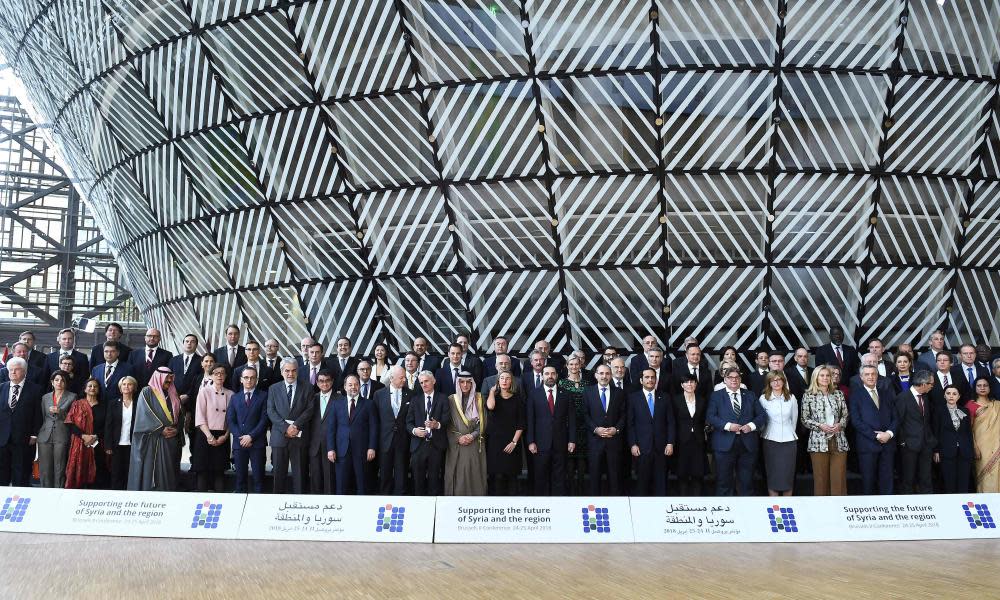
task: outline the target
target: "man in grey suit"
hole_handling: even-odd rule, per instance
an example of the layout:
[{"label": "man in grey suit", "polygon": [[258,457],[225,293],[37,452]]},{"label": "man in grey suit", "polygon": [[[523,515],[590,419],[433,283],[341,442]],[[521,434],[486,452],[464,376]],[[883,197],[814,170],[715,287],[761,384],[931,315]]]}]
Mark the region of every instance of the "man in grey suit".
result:
[{"label": "man in grey suit", "polygon": [[399,495],[405,494],[409,459],[409,433],[406,427],[406,421],[412,391],[406,386],[406,380],[404,368],[397,365],[390,369],[389,386],[376,391],[374,395],[374,411],[379,424],[378,441],[379,471],[379,492],[384,495],[392,494]]},{"label": "man in grey suit", "polygon": [[268,390],[267,413],[272,426],[269,444],[271,448],[274,493],[284,493],[290,462],[292,473],[292,488],[294,493],[299,494],[303,493],[303,456],[308,440],[306,436],[313,413],[312,390],[308,382],[298,382],[298,365],[294,358],[286,358],[281,361],[281,372],[283,380],[272,385]]},{"label": "man in grey suit", "polygon": [[334,484],[335,474],[334,463],[327,460],[326,433],[332,402],[336,394],[334,392],[334,374],[328,370],[320,370],[317,376],[317,385],[319,389],[311,400],[313,404],[313,417],[311,421],[309,443],[309,467],[310,491],[314,494],[334,494],[336,489]]},{"label": "man in grey suit", "polygon": [[[498,354],[495,358],[495,362],[497,373],[485,378],[481,386],[481,393],[485,399],[491,390],[496,384],[499,373],[507,372],[512,373],[512,360],[508,354]],[[520,393],[521,382],[519,377],[513,377],[512,381],[513,393]]]},{"label": "man in grey suit", "polygon": [[[68,427],[64,422],[70,406],[76,399],[76,395],[64,387],[68,384],[65,372],[57,370],[52,376],[53,386],[58,385],[57,378],[62,378],[62,384],[58,391],[48,393],[43,396],[40,407],[42,415],[40,428],[37,441],[40,483],[43,488],[65,488],[66,466],[70,436]],[[58,393],[58,403],[54,403],[54,396]]]}]

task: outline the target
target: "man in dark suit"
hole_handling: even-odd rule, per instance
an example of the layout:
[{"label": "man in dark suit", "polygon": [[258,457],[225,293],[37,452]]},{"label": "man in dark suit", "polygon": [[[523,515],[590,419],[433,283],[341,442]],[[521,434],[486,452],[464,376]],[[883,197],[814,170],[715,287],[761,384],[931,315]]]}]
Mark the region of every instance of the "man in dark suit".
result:
[{"label": "man in dark suit", "polygon": [[512,373],[513,365],[520,362],[513,359],[507,354],[501,354],[494,357],[494,363],[497,373],[488,376],[484,379],[480,387],[480,392],[486,399],[490,391],[496,384],[500,373],[511,373],[513,377],[512,382],[513,391],[516,393],[521,393],[522,385],[521,379]]},{"label": "man in dark suit", "polygon": [[482,360],[471,350],[470,345],[471,340],[468,334],[462,333],[457,335],[455,341],[462,349],[461,365],[463,370],[471,373],[477,385],[482,382],[484,378],[484,368]]},{"label": "man in dark suit", "polygon": [[267,412],[271,425],[270,441],[274,487],[274,493],[284,493],[290,462],[292,474],[292,492],[298,494],[303,493],[304,478],[303,461],[309,438],[304,437],[308,431],[313,414],[312,391],[310,386],[302,384],[298,379],[298,367],[294,359],[286,359],[281,362],[282,380],[272,385],[268,392]]},{"label": "man in dark suit", "polygon": [[969,400],[975,398],[975,380],[980,377],[984,377],[989,378],[990,374],[989,369],[981,367],[977,362],[976,357],[976,347],[970,344],[963,344],[959,349],[959,362],[956,368],[962,375],[962,379],[968,383],[968,391],[966,396],[963,396],[963,400]]},{"label": "man in dark suit", "polygon": [[527,367],[522,371],[521,378],[521,387],[527,397],[533,390],[539,389],[543,386],[544,377],[543,373],[545,360],[544,356],[541,352],[533,350],[529,356]]},{"label": "man in dark suit", "polygon": [[27,487],[31,485],[33,460],[35,455],[35,447],[42,420],[40,405],[43,391],[41,387],[25,379],[28,364],[24,358],[16,357],[8,360],[6,367],[10,380],[0,385],[0,486]]},{"label": "man in dark suit", "polygon": [[534,350],[541,352],[544,360],[544,366],[554,366],[559,374],[565,373],[566,361],[561,355],[551,353],[551,344],[546,340],[542,339],[535,342]]},{"label": "man in dark suit", "polygon": [[[769,372],[769,357],[770,353],[766,350],[757,350],[755,354],[755,364],[749,375],[748,388],[758,397],[762,394],[767,373]],[[820,364],[817,358],[817,366]]]},{"label": "man in dark suit", "polygon": [[410,453],[415,495],[420,496],[428,495],[435,496],[440,495],[444,489],[442,485],[444,461],[448,445],[447,430],[451,417],[447,397],[435,391],[435,378],[430,371],[424,370],[418,375],[419,391],[411,396],[406,421],[406,427],[410,434]]},{"label": "man in dark suit", "polygon": [[236,493],[248,493],[247,478],[248,461],[252,475],[252,493],[262,493],[265,471],[265,463],[268,427],[270,423],[267,414],[268,393],[257,385],[257,373],[252,367],[241,371],[241,388],[230,400],[227,420],[232,440]]},{"label": "man in dark suit", "polygon": [[796,398],[801,403],[805,390],[808,389],[812,371],[808,366],[809,354],[807,349],[803,347],[799,347],[794,352],[792,362],[784,367],[784,372],[791,392]]},{"label": "man in dark suit", "polygon": [[840,367],[842,375],[842,381],[847,381],[857,372],[860,365],[858,351],[852,346],[844,344],[844,330],[839,326],[832,326],[829,331],[829,343],[818,347],[813,350],[817,365],[824,364],[836,365]]},{"label": "man in dark suit", "polygon": [[144,338],[146,346],[136,349],[130,353],[129,362],[133,376],[137,379],[140,390],[148,386],[152,374],[160,367],[168,367],[172,353],[159,347],[161,339],[161,332],[155,328],[151,328],[146,331]]},{"label": "man in dark suit", "polygon": [[541,388],[528,390],[526,411],[528,450],[535,465],[534,470],[535,493],[540,496],[553,495],[558,496],[565,495],[566,487],[566,466],[568,455],[576,450],[576,411],[574,403],[569,396],[563,396],[557,387],[558,370],[552,365],[543,368],[543,384]]},{"label": "man in dark suit", "polygon": [[494,338],[493,347],[494,353],[483,357],[483,369],[484,377],[490,377],[496,375],[498,371],[496,364],[497,357],[501,355],[506,355],[512,360],[511,365],[511,371],[517,378],[522,373],[522,368],[520,360],[514,360],[509,354],[509,339],[505,336],[498,336]]},{"label": "man in dark suit", "polygon": [[975,346],[976,359],[975,363],[981,371],[988,374],[992,373],[992,368],[991,364],[992,360],[993,352],[992,348],[988,345],[984,343],[980,343]]},{"label": "man in dark suit", "polygon": [[946,341],[944,332],[940,330],[936,330],[929,336],[929,349],[921,354],[913,368],[918,369],[921,365],[928,370],[933,372],[937,367],[937,358],[941,353],[951,355],[945,348]]},{"label": "man in dark suit", "polygon": [[669,384],[671,375],[669,365],[665,362],[663,350],[657,348],[653,348],[646,354],[648,361],[648,368],[653,369],[656,374],[656,388],[659,393],[669,394],[670,389]]},{"label": "man in dark suit", "polygon": [[349,338],[345,337],[340,337],[336,343],[336,355],[327,360],[333,374],[335,390],[343,392],[345,379],[349,375],[357,375],[358,358],[351,356],[352,348],[352,344]]},{"label": "man in dark suit", "polygon": [[357,375],[359,382],[359,393],[363,398],[372,399],[377,391],[386,387],[382,382],[371,378],[372,368],[372,364],[367,360],[362,360],[358,363],[357,370]]},{"label": "man in dark suit", "polygon": [[453,344],[449,346],[447,360],[437,371],[435,375],[437,391],[447,396],[455,394],[457,389],[457,381],[459,373],[463,371],[461,346],[457,344]]},{"label": "man in dark suit", "polygon": [[[712,444],[717,468],[717,496],[731,496],[735,491],[741,496],[748,496],[752,494],[753,469],[757,459],[760,432],[767,423],[767,415],[751,392],[741,388],[741,376],[738,369],[732,368],[724,373],[724,388],[713,392],[710,397],[706,417],[707,422],[713,426]],[[734,491],[734,477],[737,483]]]},{"label": "man in dark suit", "polygon": [[636,460],[636,496],[645,496],[651,493],[657,496],[665,496],[667,492],[668,457],[673,455],[676,431],[669,400],[666,395],[659,393],[655,390],[655,372],[648,368],[642,372],[642,387],[628,395],[627,428],[628,444],[631,450],[631,454]]},{"label": "man in dark suit", "polygon": [[[182,341],[182,352],[169,360],[168,365],[174,374],[174,387],[186,412],[194,413],[196,398],[204,376],[202,365],[202,356],[197,353],[198,337],[193,334],[186,334]],[[240,390],[243,386],[237,386],[229,389]]]},{"label": "man in dark suit", "polygon": [[236,390],[241,389],[241,380],[242,372],[246,367],[251,367],[256,371],[258,379],[257,385],[260,389],[265,390],[269,389],[270,385],[276,382],[280,377],[276,368],[271,368],[266,361],[262,359],[260,355],[261,349],[259,343],[253,340],[249,340],[245,346],[245,351],[247,359],[246,364],[237,367],[233,373],[230,384],[230,389]]},{"label": "man in dark suit", "polygon": [[46,363],[47,373],[52,373],[59,369],[59,362],[62,357],[67,356],[72,358],[74,366],[73,372],[79,377],[86,379],[86,374],[90,372],[89,363],[87,356],[75,349],[75,331],[71,328],[65,328],[59,331],[57,339],[59,349],[48,354],[46,358]]},{"label": "man in dark suit", "polygon": [[416,369],[418,373],[426,370],[434,373],[440,366],[441,362],[441,358],[428,353],[429,344],[425,337],[416,337],[413,342],[411,351],[416,357],[417,361],[417,365]]},{"label": "man in dark suit", "polygon": [[328,452],[332,447],[328,446],[327,435],[334,400],[337,395],[334,389],[334,378],[331,372],[325,369],[318,373],[316,381],[317,390],[311,401],[314,405],[308,446],[310,491],[314,494],[331,494],[338,493],[336,482],[334,462],[328,459]]},{"label": "man in dark suit", "polygon": [[281,379],[280,366],[281,357],[279,353],[280,344],[275,338],[270,338],[264,342],[263,349],[263,353],[260,359],[263,364],[271,371],[273,377],[272,381],[276,382]]},{"label": "man in dark suit", "polygon": [[[124,332],[120,324],[112,322],[105,327],[105,333],[106,341],[118,342],[119,360],[127,363],[131,349],[121,341]],[[93,346],[89,360],[90,371],[104,362],[104,341]]]},{"label": "man in dark suit", "polygon": [[226,329],[226,336],[227,344],[216,348],[213,352],[217,364],[225,366],[228,373],[232,374],[236,368],[246,363],[247,359],[244,346],[239,345],[240,334],[240,330],[238,326],[234,324],[229,324]]},{"label": "man in dark suit", "polygon": [[885,346],[881,339],[877,338],[873,338],[868,344],[867,348],[869,354],[873,355],[876,366],[879,372],[879,376],[888,378],[895,374],[896,370],[894,361],[889,359],[885,354]]},{"label": "man in dark suit", "polygon": [[898,414],[894,406],[894,394],[889,387],[878,388],[878,369],[870,364],[861,368],[860,377],[861,384],[851,388],[849,407],[850,419],[855,431],[855,441],[862,478],[863,493],[869,495],[877,493],[885,495],[893,493],[893,473],[896,444],[895,433],[899,426]]},{"label": "man in dark suit", "polygon": [[638,380],[632,381],[630,371],[626,368],[624,359],[620,357],[612,359],[609,365],[612,373],[611,386],[624,392],[626,396],[636,389],[639,382]]},{"label": "man in dark suit", "polygon": [[131,376],[131,366],[121,360],[118,354],[119,346],[117,342],[109,341],[104,343],[104,355],[101,363],[93,369],[91,376],[98,381],[101,391],[101,399],[112,400],[121,398],[119,383],[124,377]]},{"label": "man in dark suit", "polygon": [[644,337],[642,341],[642,352],[632,356],[629,365],[629,379],[637,385],[640,383],[642,371],[649,367],[648,352],[654,348],[660,348],[655,336],[649,334]]},{"label": "man in dark suit", "polygon": [[585,427],[588,434],[588,471],[590,495],[601,495],[601,481],[602,473],[607,475],[609,495],[616,496],[621,494],[620,485],[621,481],[620,468],[622,464],[623,440],[627,415],[627,397],[624,391],[616,389],[610,385],[611,379],[611,368],[602,364],[595,369],[596,385],[585,386],[583,393]]},{"label": "man in dark suit", "polygon": [[26,344],[28,350],[28,354],[26,358],[28,365],[29,371],[33,368],[43,371],[43,380],[48,381],[47,374],[44,373],[46,366],[46,355],[40,351],[35,349],[36,337],[33,331],[23,331],[19,337],[19,342]]},{"label": "man in dark suit", "polygon": [[932,407],[929,394],[933,386],[933,376],[925,370],[919,370],[910,378],[910,388],[895,397],[894,402],[899,428],[893,431],[901,456],[900,494],[932,493],[931,467],[933,450],[937,444],[932,428]]},{"label": "man in dark suit", "polygon": [[344,382],[344,393],[335,397],[331,406],[331,413],[326,433],[327,458],[336,467],[336,491],[337,495],[350,494],[364,495],[366,491],[366,465],[375,459],[378,442],[378,423],[371,410],[372,404],[371,400],[359,395],[359,381],[357,375],[348,374]]},{"label": "man in dark suit", "polygon": [[[12,358],[20,358],[24,359],[27,365],[27,371],[25,375],[26,380],[39,386],[43,391],[48,387],[47,371],[44,362],[39,366],[31,364],[28,360],[30,353],[30,347],[26,344],[22,342],[17,342],[13,345],[12,352]],[[10,375],[6,366],[0,372],[0,384],[10,380]]]},{"label": "man in dark suit", "polygon": [[933,373],[933,387],[930,393],[931,401],[933,408],[932,414],[939,410],[944,409],[946,403],[944,397],[944,388],[950,385],[955,385],[959,390],[963,399],[970,398],[974,391],[969,385],[960,369],[952,365],[952,355],[947,352],[939,352],[936,357],[936,369]]},{"label": "man in dark suit", "polygon": [[685,351],[685,355],[674,360],[671,369],[671,394],[677,394],[682,393],[679,376],[686,373],[692,374],[696,377],[698,384],[695,392],[697,396],[707,399],[712,393],[714,386],[711,369],[703,359],[703,354],[699,344],[690,344]]},{"label": "man in dark suit", "polygon": [[379,490],[382,495],[402,495],[406,493],[407,464],[409,460],[409,434],[406,427],[406,420],[409,409],[411,392],[406,386],[403,368],[397,365],[390,368],[389,387],[378,390],[374,393],[373,416],[378,424]]},{"label": "man in dark suit", "polygon": [[[313,337],[306,337],[301,340],[300,346],[301,352],[300,356],[296,357],[297,364],[300,372],[304,369],[305,365],[309,362],[309,349],[317,343]],[[280,376],[280,367],[279,365],[278,370]]]},{"label": "man in dark suit", "polygon": [[313,343],[307,351],[307,357],[304,365],[298,371],[298,377],[300,382],[311,388],[313,392],[318,390],[317,383],[319,371],[328,370],[334,378],[334,389],[337,390],[337,373],[330,361],[324,358],[324,349],[321,343]]}]

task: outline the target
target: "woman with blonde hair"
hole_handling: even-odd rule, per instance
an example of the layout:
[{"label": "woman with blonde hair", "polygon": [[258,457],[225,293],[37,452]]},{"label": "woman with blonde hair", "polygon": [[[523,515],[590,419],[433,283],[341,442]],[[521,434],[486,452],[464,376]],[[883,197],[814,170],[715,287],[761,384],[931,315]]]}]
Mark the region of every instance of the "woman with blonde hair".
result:
[{"label": "woman with blonde hair", "polygon": [[782,371],[772,370],[765,376],[764,389],[758,401],[767,415],[767,423],[761,437],[769,496],[791,496],[793,492],[797,449],[797,440],[796,427],[798,420],[798,401],[790,391],[786,376]]},{"label": "woman with blonde hair", "polygon": [[807,447],[813,467],[815,496],[846,495],[846,463],[849,446],[845,432],[849,417],[848,407],[843,392],[835,386],[830,366],[824,365],[814,369],[809,387],[803,395],[801,420],[803,425],[810,431]]}]

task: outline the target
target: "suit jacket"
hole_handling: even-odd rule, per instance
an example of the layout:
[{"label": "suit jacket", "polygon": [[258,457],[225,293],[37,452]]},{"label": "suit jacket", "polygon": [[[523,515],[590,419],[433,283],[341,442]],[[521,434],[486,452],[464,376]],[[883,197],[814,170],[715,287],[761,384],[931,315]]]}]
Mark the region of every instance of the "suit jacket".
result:
[{"label": "suit jacket", "polygon": [[[915,371],[921,368],[934,372],[937,372],[936,355],[933,350],[928,349],[928,350],[920,354],[917,360],[919,366],[915,366],[912,370]],[[954,357],[952,354],[952,364],[954,368],[956,362]],[[947,349],[942,351],[943,352],[948,353]]]},{"label": "suit jacket", "polygon": [[530,366],[521,372],[521,388],[527,393],[529,393],[535,389],[535,377],[536,375]]},{"label": "suit jacket", "polygon": [[[257,372],[258,378],[257,387],[263,389],[269,389],[270,385],[278,381],[283,379],[279,372],[268,367],[265,359],[260,359],[257,364]],[[235,369],[230,380],[230,389],[237,390],[242,390],[242,385],[241,378],[244,370],[250,365],[244,364]]]},{"label": "suit jacket", "polygon": [[[174,386],[178,395],[188,395],[193,401],[198,394],[200,385],[204,378],[203,366],[201,366],[202,356],[196,353],[191,357],[186,374],[184,371],[184,353],[172,357],[168,363],[168,367],[174,372]],[[242,389],[242,385],[234,388],[230,387],[229,389],[238,390]],[[194,408],[194,403],[191,401],[190,407]]]},{"label": "suit jacket", "polygon": [[[123,408],[123,399],[119,396],[108,401],[105,424],[105,430],[102,437],[106,448],[114,448],[119,442],[122,430]],[[135,400],[133,400],[131,419],[128,425],[130,430],[130,440],[132,439],[131,435],[134,430],[135,419],[137,414],[137,409]]]},{"label": "suit jacket", "polygon": [[237,346],[235,360],[231,365],[229,358],[229,347],[224,345],[213,350],[213,354],[216,360],[216,364],[220,364],[226,366],[230,374],[238,367],[246,363],[247,359],[244,346],[240,345]]},{"label": "suit jacket", "polygon": [[74,393],[67,390],[60,399],[57,407],[59,411],[55,416],[51,415],[48,410],[53,401],[53,392],[46,393],[42,397],[40,405],[41,415],[41,422],[37,442],[42,443],[65,444],[70,442],[70,433],[64,422],[68,410],[78,396]]},{"label": "suit jacket", "polygon": [[[979,377],[991,378],[989,370],[982,367],[977,363],[972,364],[973,383]],[[968,383],[968,367],[960,362],[953,367],[953,371],[959,371],[962,375],[963,380]],[[971,399],[975,397],[974,384],[969,386],[969,397],[966,399]]]},{"label": "suit jacket", "polygon": [[[25,379],[37,385],[45,391],[49,384],[46,372],[44,365],[41,367],[29,365],[25,375]],[[9,372],[6,367],[0,370],[0,385],[9,381]]]},{"label": "suit jacket", "polygon": [[898,421],[898,430],[893,430],[898,445],[914,451],[933,448],[938,444],[933,434],[932,419],[933,407],[928,396],[923,397],[924,407],[922,413],[919,407],[915,395],[911,389],[896,396],[893,402]]},{"label": "suit jacket", "polygon": [[249,404],[246,400],[246,393],[242,388],[231,397],[227,413],[227,421],[232,440],[234,450],[239,447],[239,438],[244,435],[250,435],[252,439],[252,448],[264,448],[267,444],[267,433],[270,423],[267,412],[269,393],[258,387],[252,391]]},{"label": "suit jacket", "polygon": [[[89,365],[89,371],[91,371],[100,364],[105,363],[104,354],[104,342],[93,346],[90,354]],[[118,343],[119,352],[119,361],[123,361],[127,363],[132,349],[128,346],[120,342]]]},{"label": "suit jacket", "polygon": [[[698,382],[695,393],[700,397],[708,398],[713,391],[714,387],[711,368],[703,361],[698,366],[697,374]],[[671,369],[671,383],[668,396],[684,392],[681,387],[680,378],[690,372],[686,357],[681,357],[674,360]]]},{"label": "suit jacket", "polygon": [[676,441],[678,445],[694,442],[703,447],[706,440],[705,432],[708,398],[703,398],[696,395],[695,412],[693,418],[689,413],[683,393],[672,395],[671,401],[674,425],[676,432]]},{"label": "suit jacket", "polygon": [[390,388],[385,387],[375,392],[373,400],[373,417],[378,424],[378,443],[377,450],[383,453],[392,451],[397,440],[406,443],[409,436],[406,424],[412,392],[404,386],[401,390],[400,407],[397,415],[393,415],[390,392]]},{"label": "suit jacket", "polygon": [[[73,373],[86,378],[86,374],[90,373],[89,361],[86,355],[74,349],[70,355],[73,360],[74,368]],[[46,367],[48,375],[58,370],[61,356],[61,351],[55,351],[48,354],[46,358]]]},{"label": "suit jacket", "polygon": [[[740,410],[737,414],[733,409],[730,395],[727,387],[713,392],[709,399],[706,415],[707,422],[713,426],[712,446],[714,451],[719,452],[731,451],[738,438],[748,451],[753,452],[757,450],[759,435],[767,423],[767,415],[751,391],[741,388],[739,392],[740,396]],[[756,426],[754,431],[746,434],[739,434],[725,430],[726,423],[733,423],[739,425],[752,423]]]},{"label": "suit jacket", "polygon": [[554,413],[549,412],[547,397],[544,387],[529,391],[526,404],[527,422],[527,444],[535,443],[539,452],[567,453],[568,443],[576,443],[576,408],[571,396],[555,387],[555,402]]},{"label": "suit jacket", "polygon": [[648,367],[648,360],[644,352],[640,352],[632,357],[628,366],[628,371],[631,381],[636,382],[641,381],[641,372]]},{"label": "suit jacket", "polygon": [[[949,373],[949,381],[959,389],[962,399],[967,400],[974,396],[974,390],[969,387],[968,383],[960,369],[956,367],[952,367]],[[944,399],[944,388],[936,368],[932,372],[934,385],[929,395],[931,396],[935,410],[945,407],[946,402]]]},{"label": "suit jacket", "polygon": [[974,457],[974,449],[971,422],[968,409],[960,405],[958,409],[965,415],[960,421],[959,429],[955,430],[950,414],[946,407],[943,412],[937,412],[933,421],[933,431],[937,444],[934,451],[939,453],[943,458],[954,458],[958,457],[970,460]]},{"label": "suit jacket", "polygon": [[343,391],[344,381],[348,375],[357,375],[357,368],[360,361],[358,358],[351,356],[346,359],[346,369],[341,369],[339,356],[334,356],[325,358],[325,361],[334,376],[334,390]]},{"label": "suit jacket", "polygon": [[[850,399],[848,403],[850,416],[850,422],[856,431],[855,448],[859,453],[877,453],[884,449],[888,451],[895,451],[897,430],[899,429],[899,417],[894,405],[894,395],[888,389],[879,391],[879,404],[877,408],[868,390],[862,386],[854,386],[850,391]],[[875,431],[893,431],[894,437],[885,444],[879,443],[875,436]]]},{"label": "suit jacket", "polygon": [[[455,383],[453,380],[454,375],[453,371],[453,367],[450,362],[445,362],[435,373],[436,385],[435,383],[436,390],[448,396],[456,393]],[[460,365],[457,370],[461,372],[464,367]]]},{"label": "suit jacket", "polygon": [[121,398],[121,393],[119,387],[120,380],[132,374],[131,366],[120,359],[118,360],[109,380],[105,381],[105,375],[107,368],[107,363],[102,363],[93,369],[91,376],[97,380],[101,391],[101,398],[109,400]]},{"label": "suit jacket", "polygon": [[640,455],[662,454],[668,444],[676,444],[676,425],[668,397],[657,392],[654,396],[654,414],[650,414],[645,390],[640,390],[630,393],[627,397],[627,418],[626,437],[628,446],[639,446]]},{"label": "suit jacket", "polygon": [[16,407],[12,410],[9,406],[9,400],[12,383],[8,381],[0,385],[0,448],[9,445],[28,446],[29,438],[37,435],[41,426],[41,412],[39,408],[43,392],[42,387],[26,379],[22,383]]},{"label": "suit jacket", "polygon": [[[451,417],[448,397],[436,391],[433,395],[430,417],[440,422],[440,428],[433,431],[433,435],[429,441],[425,438],[420,438],[411,435],[410,444],[410,451],[415,453],[422,443],[427,443],[440,450],[446,450],[448,446],[447,432]],[[414,428],[423,427],[425,422],[428,418],[425,401],[425,395],[421,389],[412,394],[409,405],[406,420],[406,431],[411,433]]]},{"label": "suit jacket", "polygon": [[[850,377],[858,373],[860,366],[860,357],[855,347],[844,344],[840,346],[843,359],[842,376],[843,381],[849,380]],[[826,364],[839,365],[834,347],[830,342],[812,349],[812,353],[815,358],[815,364],[818,366]]]},{"label": "suit jacket", "polygon": [[481,383],[484,378],[484,368],[482,360],[477,356],[471,352],[465,354],[462,363],[462,369],[470,372],[477,383]]},{"label": "suit jacket", "polygon": [[[441,365],[444,358],[427,353],[420,359],[418,359],[418,364],[417,373],[424,370],[430,371],[434,374]],[[405,354],[398,359],[397,363],[399,366],[403,366],[405,359]]]},{"label": "suit jacket", "polygon": [[378,424],[371,411],[372,402],[368,399],[358,396],[353,416],[349,416],[349,405],[348,398],[342,395],[338,395],[333,398],[326,433],[326,448],[335,450],[339,460],[350,452],[356,458],[365,457],[368,449],[375,450],[378,446]]},{"label": "suit jacket", "polygon": [[144,345],[130,353],[128,362],[131,366],[132,375],[137,379],[139,389],[148,387],[149,381],[154,371],[160,367],[165,366],[169,366],[170,359],[173,357],[172,353],[159,347],[154,351],[151,368],[146,368],[147,349]]},{"label": "suit jacket", "polygon": [[317,391],[313,395],[310,401],[314,404],[313,413],[313,417],[310,424],[309,447],[309,456],[314,457],[318,455],[324,456],[323,460],[325,460],[326,451],[330,448],[327,444],[327,429],[331,416],[334,399],[338,397],[338,393],[334,390],[332,390],[327,400],[326,407],[322,407],[321,397],[321,393]]},{"label": "suit jacket", "polygon": [[289,439],[284,436],[290,424],[286,421],[291,420],[301,432],[300,444],[308,443],[309,424],[313,416],[314,405],[311,401],[313,391],[310,386],[297,382],[293,390],[294,399],[289,398],[284,380],[274,383],[268,390],[267,414],[271,424],[270,447],[275,448],[285,447],[289,445]]},{"label": "suit jacket", "polygon": [[384,383],[373,378],[370,378],[368,382],[368,386],[367,394],[365,394],[364,383],[360,383],[359,388],[359,394],[369,399],[372,399],[377,391],[386,387]]},{"label": "suit jacket", "polygon": [[[765,373],[761,374],[759,369],[755,366],[750,372],[748,376],[748,380],[746,383],[749,389],[758,397],[762,395],[766,377],[769,370],[765,369]],[[798,395],[797,398],[801,398]]]},{"label": "suit jacket", "polygon": [[[496,363],[496,354],[490,354],[483,357],[482,361],[483,367],[483,376],[486,378],[497,374]],[[511,355],[507,355],[511,357],[511,371],[516,377],[520,375],[522,371],[521,361]]]},{"label": "suit jacket", "polygon": [[[796,399],[801,400],[806,389],[808,389],[810,379],[812,375],[812,369],[806,366],[806,377],[804,380],[797,366],[794,362],[785,366],[784,372],[789,384],[789,389]],[[764,394],[762,389],[761,394]]]},{"label": "suit jacket", "polygon": [[[480,388],[480,392],[484,398],[487,398],[490,391],[496,384],[498,376],[498,374],[495,374],[488,376],[484,379]],[[512,385],[514,393],[520,393],[522,389],[522,383],[519,376],[514,376],[512,379]]]},{"label": "suit jacket", "polygon": [[[589,435],[588,444],[588,454],[598,454],[612,446],[620,446],[624,436],[628,414],[627,394],[609,385],[607,389],[607,411],[602,405],[600,398],[600,385],[593,385],[584,387],[583,393],[585,428]],[[596,435],[593,430],[598,427],[615,427],[619,433],[613,438],[604,438]]]},{"label": "suit jacket", "polygon": [[624,375],[624,379],[620,382],[622,387],[619,387],[617,382],[612,377],[611,386],[624,392],[627,396],[632,392],[638,390],[641,386],[636,381],[631,379],[630,373],[627,370]]},{"label": "suit jacket", "polygon": [[547,358],[545,366],[551,366],[555,368],[557,372],[561,375],[565,373],[566,363],[565,359],[561,355],[555,354],[550,354]]},{"label": "suit jacket", "polygon": [[[312,365],[307,363],[299,367],[297,377],[299,382],[304,385],[311,388],[313,392],[319,391],[317,385],[310,382],[312,375]],[[334,391],[340,391],[343,381],[339,379],[339,386],[338,381],[337,374],[333,372],[333,365],[325,358],[320,361],[317,373],[324,370],[330,371],[334,378]],[[284,380],[279,372],[277,382]]]}]

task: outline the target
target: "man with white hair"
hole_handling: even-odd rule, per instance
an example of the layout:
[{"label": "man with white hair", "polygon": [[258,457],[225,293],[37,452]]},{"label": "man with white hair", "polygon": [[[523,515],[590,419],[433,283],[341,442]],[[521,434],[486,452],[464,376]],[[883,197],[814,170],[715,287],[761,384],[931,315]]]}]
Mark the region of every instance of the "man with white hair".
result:
[{"label": "man with white hair", "polygon": [[[44,389],[47,385],[46,374],[44,366],[38,366],[29,362],[30,347],[23,342],[16,342],[12,349],[12,357],[24,359],[27,365],[27,370],[25,376],[26,379]],[[8,368],[0,369],[0,384],[9,381],[10,378]]]},{"label": "man with white hair", "polygon": [[406,422],[412,390],[407,387],[405,372],[402,366],[396,365],[389,369],[389,386],[375,391],[373,408],[379,427],[378,438],[379,490],[382,495],[402,495],[406,493],[407,466],[409,460],[409,433],[406,427]]},{"label": "man with white hair", "polygon": [[[865,353],[860,358],[861,369],[866,366],[874,367],[878,373],[878,367],[879,359],[874,353]],[[850,379],[849,384],[852,387],[860,385],[862,384],[861,378],[860,374],[855,375]],[[880,388],[888,384],[888,380],[880,374],[877,375],[877,383]]]},{"label": "man with white hair", "polygon": [[35,446],[41,423],[42,414],[39,408],[43,391],[40,386],[26,379],[28,364],[23,357],[15,357],[8,360],[6,368],[10,380],[0,385],[0,486],[9,486],[26,487],[30,486],[32,474],[32,464],[35,454]]}]

